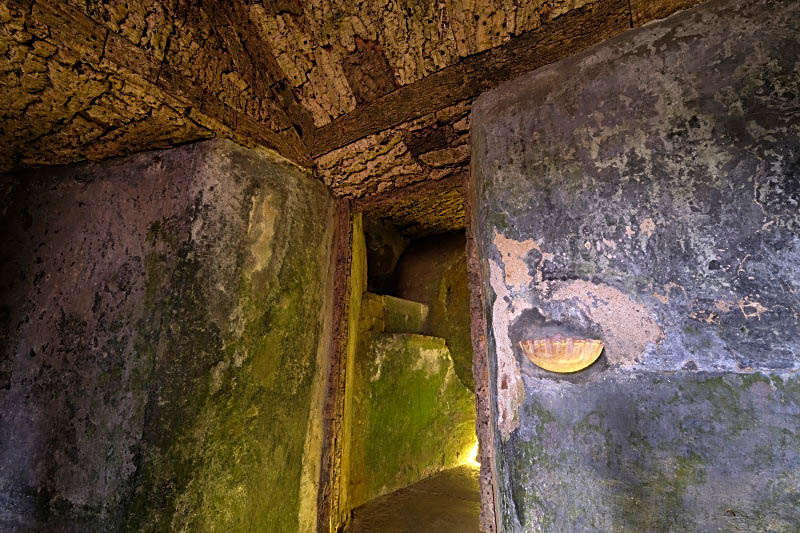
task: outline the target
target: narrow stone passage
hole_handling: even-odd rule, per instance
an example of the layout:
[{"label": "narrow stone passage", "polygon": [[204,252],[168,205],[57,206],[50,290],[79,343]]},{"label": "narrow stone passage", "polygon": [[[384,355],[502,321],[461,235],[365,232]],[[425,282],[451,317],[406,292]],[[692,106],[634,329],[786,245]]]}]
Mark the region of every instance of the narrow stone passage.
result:
[{"label": "narrow stone passage", "polygon": [[0,532],[89,532],[446,533],[800,532],[800,0],[0,0]]},{"label": "narrow stone passage", "polygon": [[353,510],[350,533],[407,533],[411,532],[462,533],[479,532],[480,499],[479,495],[478,468],[470,466],[459,466],[439,473],[395,492],[375,499]]}]

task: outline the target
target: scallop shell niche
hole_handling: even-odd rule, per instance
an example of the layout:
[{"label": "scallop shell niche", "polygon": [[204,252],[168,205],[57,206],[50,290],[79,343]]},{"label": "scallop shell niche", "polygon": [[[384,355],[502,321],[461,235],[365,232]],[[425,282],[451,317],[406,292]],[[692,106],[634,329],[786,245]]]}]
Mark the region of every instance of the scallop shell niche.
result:
[{"label": "scallop shell niche", "polygon": [[591,365],[600,355],[604,347],[602,341],[590,339],[554,337],[556,338],[548,338],[532,339],[521,341],[520,345],[530,361],[542,368],[549,371],[561,373],[567,373],[579,371]]}]

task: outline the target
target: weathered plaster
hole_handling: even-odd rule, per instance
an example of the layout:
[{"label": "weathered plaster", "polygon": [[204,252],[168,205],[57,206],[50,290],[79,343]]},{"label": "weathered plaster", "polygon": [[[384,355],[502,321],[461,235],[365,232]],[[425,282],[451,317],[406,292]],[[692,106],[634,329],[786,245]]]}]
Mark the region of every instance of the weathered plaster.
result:
[{"label": "weathered plaster", "polygon": [[515,357],[511,341],[508,334],[510,321],[513,310],[509,303],[511,299],[508,289],[501,279],[501,270],[495,261],[490,261],[490,284],[496,295],[492,311],[492,325],[495,344],[496,376],[497,426],[503,438],[507,439],[512,432],[518,427],[519,422],[518,409],[524,400],[525,393],[521,377],[519,365]]},{"label": "weathered plaster", "polygon": [[633,301],[628,295],[611,286],[578,280],[563,282],[547,282],[542,289],[549,292],[552,301],[569,303],[587,316],[591,324],[599,329],[605,344],[605,354],[611,364],[633,365],[645,352],[650,345],[660,342],[663,337],[663,332],[652,316],[651,311],[646,307]]},{"label": "weathered plaster", "polygon": [[[797,156],[800,151],[797,22],[800,16],[796,1],[715,1],[632,31],[599,46],[525,76],[477,99],[472,109],[472,202],[481,263],[493,414],[498,520],[507,531],[650,531],[723,529],[791,531],[800,518],[797,509],[798,451],[797,435],[800,305]],[[594,365],[573,374],[551,374],[529,362],[517,343],[526,338],[559,335],[600,339],[607,347]],[[518,375],[524,396],[519,403],[504,387]]]}]

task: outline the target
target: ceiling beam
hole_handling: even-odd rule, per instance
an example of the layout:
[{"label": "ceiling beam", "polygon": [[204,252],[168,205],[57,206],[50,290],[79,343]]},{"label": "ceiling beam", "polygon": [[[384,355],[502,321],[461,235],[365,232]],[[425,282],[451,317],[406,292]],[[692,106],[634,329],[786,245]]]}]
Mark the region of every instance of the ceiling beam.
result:
[{"label": "ceiling beam", "polygon": [[234,58],[245,80],[255,88],[258,95],[271,95],[285,114],[284,118],[294,129],[307,146],[311,146],[311,140],[315,130],[311,114],[297,101],[285,74],[279,65],[270,46],[260,35],[259,31],[250,18],[247,8],[241,0],[202,0],[201,4]]},{"label": "ceiling beam", "polygon": [[572,55],[594,44],[601,42],[630,28],[632,18],[629,0],[601,0],[570,11],[535,29],[512,39],[499,46],[465,58],[458,63],[443,69],[413,83],[402,87],[376,100],[369,102],[317,129],[311,151],[314,158],[367,136],[476,97],[480,94],[522,74]]}]

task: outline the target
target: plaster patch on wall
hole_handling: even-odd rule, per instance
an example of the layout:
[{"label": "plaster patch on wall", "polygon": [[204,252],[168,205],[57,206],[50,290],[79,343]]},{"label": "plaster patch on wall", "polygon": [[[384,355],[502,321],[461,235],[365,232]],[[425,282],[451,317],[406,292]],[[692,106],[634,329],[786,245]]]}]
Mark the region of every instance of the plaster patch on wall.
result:
[{"label": "plaster patch on wall", "polygon": [[627,366],[634,364],[647,348],[648,344],[660,342],[663,338],[663,332],[646,306],[634,302],[628,295],[613,287],[602,284],[597,284],[582,280],[574,280],[566,282],[554,282],[545,284],[551,289],[549,300],[560,301],[574,300],[576,305],[584,311],[591,320],[601,328],[606,349],[606,356],[610,363]]},{"label": "plaster patch on wall", "polygon": [[708,324],[712,324],[719,323],[719,315],[713,312],[705,310],[701,310],[697,311],[693,311],[688,315],[691,319]]},{"label": "plaster patch on wall", "polygon": [[538,283],[542,281],[542,266],[545,261],[554,259],[553,254],[543,252],[540,243],[532,239],[518,241],[506,237],[495,229],[494,244],[500,254],[505,272],[505,283],[510,287],[518,288],[530,284],[532,280],[525,258],[533,249],[540,253],[541,257],[537,265],[535,279]]},{"label": "plaster patch on wall", "polygon": [[656,226],[654,222],[651,218],[648,217],[641,221],[639,228],[642,233],[647,235],[648,238],[652,236],[655,230]]},{"label": "plaster patch on wall", "polygon": [[503,281],[502,268],[494,261],[490,259],[490,282],[496,296],[493,306],[492,321],[493,332],[496,345],[497,371],[497,426],[503,439],[507,440],[510,435],[519,425],[518,409],[524,400],[525,394],[520,370],[513,353],[512,344],[508,334],[510,317],[510,310],[511,300],[508,289]]},{"label": "plaster patch on wall", "polygon": [[739,299],[737,303],[740,310],[746,319],[757,318],[759,321],[761,318],[761,314],[770,310],[759,302],[752,300],[748,297],[744,299]]}]

